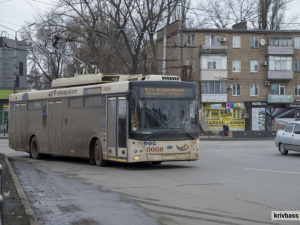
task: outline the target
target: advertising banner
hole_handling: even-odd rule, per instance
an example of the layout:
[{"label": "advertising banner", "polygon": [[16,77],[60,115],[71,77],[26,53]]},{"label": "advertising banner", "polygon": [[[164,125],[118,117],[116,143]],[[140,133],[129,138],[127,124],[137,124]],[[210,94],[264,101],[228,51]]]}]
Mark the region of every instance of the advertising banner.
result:
[{"label": "advertising banner", "polygon": [[265,130],[265,108],[252,108],[252,130],[257,131]]}]

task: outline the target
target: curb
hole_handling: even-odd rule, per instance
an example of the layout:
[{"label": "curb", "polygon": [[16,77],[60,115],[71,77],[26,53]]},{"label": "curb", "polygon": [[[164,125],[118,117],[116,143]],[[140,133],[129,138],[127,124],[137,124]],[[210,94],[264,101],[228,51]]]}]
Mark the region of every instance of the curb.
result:
[{"label": "curb", "polygon": [[26,196],[23,190],[15,173],[11,164],[6,155],[3,155],[7,164],[8,168],[13,180],[15,187],[20,199],[20,201],[23,206],[25,210],[25,212],[30,223],[30,225],[38,225],[37,219]]},{"label": "curb", "polygon": [[201,138],[201,136],[199,140],[202,141],[242,141],[253,140],[257,141],[264,140],[273,140],[276,138],[219,138],[221,137],[217,138]]}]

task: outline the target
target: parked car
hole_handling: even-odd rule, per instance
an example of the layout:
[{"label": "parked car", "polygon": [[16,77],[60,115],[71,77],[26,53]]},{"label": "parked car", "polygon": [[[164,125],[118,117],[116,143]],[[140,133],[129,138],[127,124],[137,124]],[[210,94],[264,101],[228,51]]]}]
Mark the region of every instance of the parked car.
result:
[{"label": "parked car", "polygon": [[300,152],[300,121],[295,121],[291,122],[286,126],[284,130],[278,130],[276,134],[275,141],[275,143],[279,150],[282,155],[284,155],[288,154],[288,151],[296,151]]}]

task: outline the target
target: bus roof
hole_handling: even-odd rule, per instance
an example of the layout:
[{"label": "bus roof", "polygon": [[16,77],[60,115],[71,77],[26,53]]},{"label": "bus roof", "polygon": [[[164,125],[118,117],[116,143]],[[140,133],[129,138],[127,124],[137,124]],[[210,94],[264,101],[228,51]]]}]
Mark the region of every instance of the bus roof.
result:
[{"label": "bus roof", "polygon": [[52,81],[52,89],[37,91],[28,91],[20,93],[12,94],[8,97],[10,102],[31,100],[48,99],[68,97],[82,96],[86,94],[100,94],[119,93],[128,91],[128,81],[180,81],[179,76],[153,75],[125,75],[103,74],[87,74],[85,75],[77,75],[76,77],[66,78],[60,78]]},{"label": "bus roof", "polygon": [[178,76],[156,75],[144,75],[140,74],[136,75],[127,75],[105,74],[100,73],[96,74],[87,74],[77,75],[74,77],[66,78],[62,78],[56,79],[52,81],[52,88],[72,87],[76,86],[85,85],[97,84],[110,83],[126,81],[152,80],[169,80],[180,81],[180,78]]}]

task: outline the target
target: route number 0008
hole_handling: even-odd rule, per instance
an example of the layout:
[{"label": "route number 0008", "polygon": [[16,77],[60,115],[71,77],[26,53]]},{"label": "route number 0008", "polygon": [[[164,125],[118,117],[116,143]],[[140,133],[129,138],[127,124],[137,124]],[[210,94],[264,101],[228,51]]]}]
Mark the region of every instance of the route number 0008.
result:
[{"label": "route number 0008", "polygon": [[147,147],[146,150],[148,152],[163,152],[163,147]]}]

